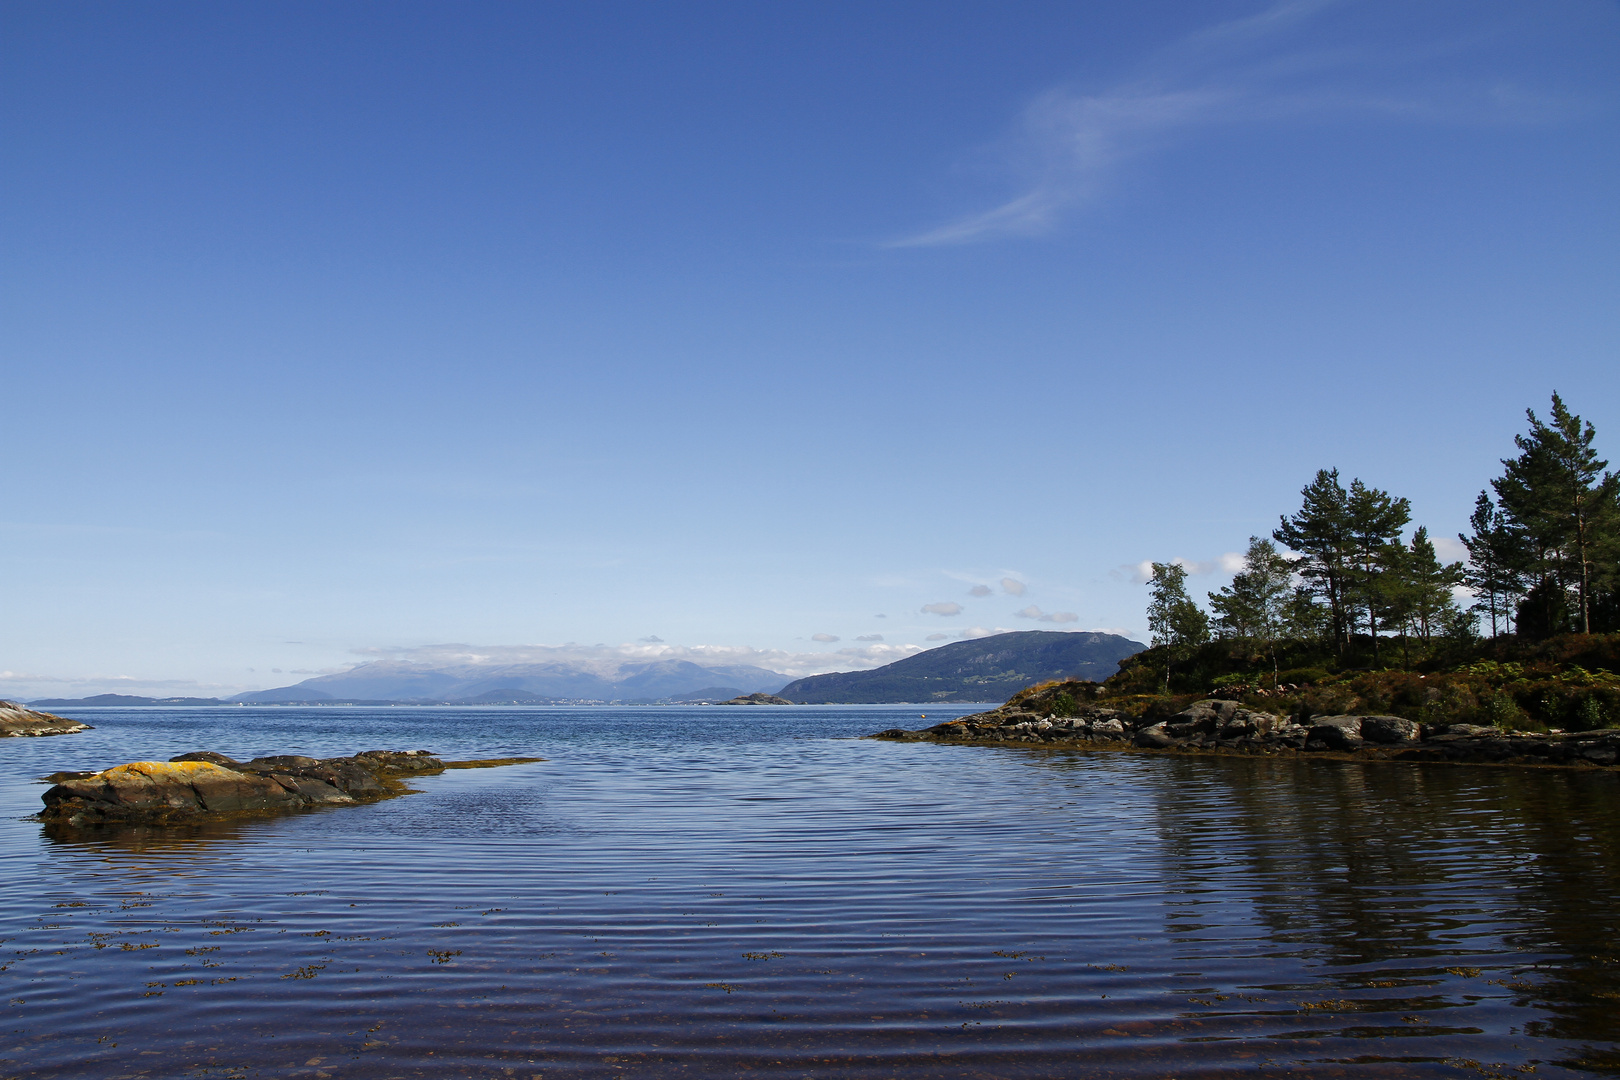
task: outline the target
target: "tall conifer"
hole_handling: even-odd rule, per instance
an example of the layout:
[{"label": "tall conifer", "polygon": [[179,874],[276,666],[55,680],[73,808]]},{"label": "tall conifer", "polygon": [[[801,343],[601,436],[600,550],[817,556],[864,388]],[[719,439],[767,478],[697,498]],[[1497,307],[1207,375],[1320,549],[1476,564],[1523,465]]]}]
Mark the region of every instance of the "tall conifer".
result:
[{"label": "tall conifer", "polygon": [[[1612,576],[1617,539],[1617,502],[1620,498],[1620,478],[1604,471],[1609,464],[1594,451],[1595,428],[1568,410],[1557,393],[1552,394],[1551,424],[1543,423],[1532,410],[1526,410],[1530,433],[1514,437],[1520,455],[1503,461],[1504,475],[1491,482],[1509,527],[1519,537],[1534,584],[1526,600],[1538,633],[1551,633],[1574,628],[1584,633],[1591,632],[1594,587]],[[1573,628],[1564,612],[1573,598]]]},{"label": "tall conifer", "polygon": [[1459,534],[1458,538],[1469,552],[1469,563],[1465,570],[1464,583],[1475,593],[1474,611],[1489,618],[1492,638],[1511,629],[1510,616],[1515,599],[1523,595],[1522,562],[1523,551],[1504,514],[1492,501],[1486,492],[1480,491],[1470,521],[1471,534]]},{"label": "tall conifer", "polygon": [[1324,600],[1328,608],[1329,626],[1336,650],[1342,653],[1349,640],[1348,590],[1354,566],[1355,545],[1350,523],[1349,496],[1340,483],[1337,468],[1319,470],[1314,480],[1301,491],[1302,509],[1291,517],[1284,517],[1272,535],[1275,540],[1302,557],[1296,569],[1309,589]]}]

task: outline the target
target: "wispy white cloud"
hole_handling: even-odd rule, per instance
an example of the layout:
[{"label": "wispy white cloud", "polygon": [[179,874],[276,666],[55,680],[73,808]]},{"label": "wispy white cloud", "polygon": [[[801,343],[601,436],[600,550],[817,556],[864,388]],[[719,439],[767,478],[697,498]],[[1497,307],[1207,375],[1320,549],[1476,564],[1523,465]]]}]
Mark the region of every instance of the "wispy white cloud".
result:
[{"label": "wispy white cloud", "polygon": [[1014,613],[1016,617],[1054,623],[1069,623],[1078,621],[1078,614],[1070,612],[1045,612],[1037,606],[1033,604]]},{"label": "wispy white cloud", "polygon": [[66,676],[5,670],[0,672],[0,698],[8,700],[24,700],[43,697],[81,697],[107,693],[116,693],[140,696],[168,697],[175,696],[210,697],[232,694],[246,688],[240,684],[224,684],[185,679],[146,678],[141,676],[95,674]]},{"label": "wispy white cloud", "polygon": [[1254,15],[1217,24],[1179,39],[1146,59],[1133,76],[1113,86],[1087,93],[1066,87],[1051,89],[1030,102],[997,154],[1005,169],[1019,176],[1022,189],[996,206],[888,243],[892,247],[940,246],[1047,233],[1065,213],[1096,199],[1112,188],[1123,165],[1171,145],[1176,138],[1220,128],[1290,119],[1380,116],[1413,123],[1534,123],[1569,115],[1577,106],[1569,100],[1499,80],[1489,82],[1440,77],[1431,70],[1436,55],[1466,49],[1468,42],[1431,41],[1403,49],[1357,45],[1336,25],[1317,38],[1340,31],[1341,43],[1327,49],[1296,34],[1343,5],[1334,0],[1284,0]]},{"label": "wispy white cloud", "polygon": [[992,595],[993,591],[988,585],[978,584],[972,587],[969,591],[969,595],[976,597],[986,597]]},{"label": "wispy white cloud", "polygon": [[959,614],[963,611],[963,607],[958,603],[950,601],[925,604],[920,611],[924,613],[934,614],[947,617]]},{"label": "wispy white cloud", "polygon": [[1200,576],[1218,572],[1227,574],[1239,572],[1244,568],[1244,554],[1237,552],[1227,552],[1208,560],[1193,560],[1178,556],[1167,560],[1146,560],[1133,564],[1121,564],[1109,573],[1116,580],[1128,580],[1136,584],[1144,584],[1152,579],[1153,561],[1162,561],[1181,566],[1192,576]]},{"label": "wispy white cloud", "polygon": [[871,634],[867,635],[858,635],[855,640],[861,642],[882,642],[885,637],[881,634]]},{"label": "wispy white cloud", "polygon": [[825,633],[817,633],[812,636],[811,640],[823,643],[831,643],[841,640],[839,636]]},{"label": "wispy white cloud", "polygon": [[351,650],[357,656],[432,669],[536,663],[564,663],[609,676],[626,663],[651,660],[680,659],[703,665],[750,665],[769,669],[795,678],[837,670],[851,670],[880,666],[921,651],[920,645],[869,643],[834,651],[798,652],[742,646],[647,644],[639,642],[619,645],[554,645],[472,646],[464,644],[445,644],[414,647],[363,648]]},{"label": "wispy white cloud", "polygon": [[1443,562],[1466,561],[1469,557],[1467,549],[1458,539],[1442,535],[1430,537],[1435,547],[1437,557]]},{"label": "wispy white cloud", "polygon": [[931,633],[925,637],[925,641],[939,641],[948,640],[950,635],[942,633]]},{"label": "wispy white cloud", "polygon": [[1023,581],[1010,577],[1003,577],[1000,582],[1001,588],[1005,594],[1015,596],[1022,596],[1026,594],[1027,590],[1027,586]]}]

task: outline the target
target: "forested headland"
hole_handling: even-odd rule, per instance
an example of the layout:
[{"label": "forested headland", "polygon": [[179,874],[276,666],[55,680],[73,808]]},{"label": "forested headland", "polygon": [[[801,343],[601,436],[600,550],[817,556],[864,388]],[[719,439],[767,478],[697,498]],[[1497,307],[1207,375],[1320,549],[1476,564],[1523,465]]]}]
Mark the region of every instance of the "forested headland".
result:
[{"label": "forested headland", "polygon": [[1242,571],[1201,605],[1189,596],[1184,566],[1153,562],[1148,617],[1154,647],[1127,660],[1099,692],[1133,711],[1173,711],[1190,698],[1214,694],[1297,715],[1379,713],[1430,723],[1479,723],[1511,730],[1590,730],[1620,723],[1620,479],[1597,454],[1595,430],[1554,394],[1546,421],[1527,409],[1528,430],[1514,437],[1514,453],[1478,495],[1467,532],[1458,535],[1467,558],[1443,562],[1426,527],[1414,524],[1409,500],[1354,478],[1345,486],[1337,469],[1321,469],[1302,491],[1301,505],[1266,536],[1250,537]]}]

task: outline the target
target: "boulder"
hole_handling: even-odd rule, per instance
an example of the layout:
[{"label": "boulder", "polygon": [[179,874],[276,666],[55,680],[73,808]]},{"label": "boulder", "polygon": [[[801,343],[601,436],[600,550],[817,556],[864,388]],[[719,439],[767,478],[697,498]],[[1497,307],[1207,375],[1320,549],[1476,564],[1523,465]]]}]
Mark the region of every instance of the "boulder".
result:
[{"label": "boulder", "polygon": [[1396,716],[1361,716],[1360,734],[1363,739],[1369,742],[1381,744],[1400,744],[1418,742],[1420,734],[1420,726],[1415,722]]},{"label": "boulder", "polygon": [[276,755],[256,758],[246,763],[247,768],[261,770],[297,770],[318,767],[321,763],[319,759],[298,755]]},{"label": "boulder", "polygon": [[1137,731],[1133,739],[1133,745],[1145,748],[1163,748],[1177,745],[1177,739],[1167,731],[1168,724],[1158,723]]},{"label": "boulder", "polygon": [[[404,751],[370,750],[355,754],[351,760],[372,769],[378,768],[405,773],[435,771],[444,768],[444,763],[426,750]],[[342,761],[351,759],[328,759],[328,763],[335,761]]]},{"label": "boulder", "polygon": [[1184,738],[1197,734],[1217,736],[1221,740],[1267,737],[1291,725],[1286,718],[1245,708],[1235,701],[1219,699],[1209,699],[1192,704],[1167,722],[1169,732],[1172,736]]},{"label": "boulder", "polygon": [[241,763],[225,755],[215,752],[205,751],[187,753],[171,758],[170,762],[205,762],[223,766],[229,768],[239,768]]},{"label": "boulder", "polygon": [[1426,732],[1426,740],[1445,740],[1491,738],[1499,737],[1504,733],[1497,727],[1462,723],[1445,725],[1436,725]]},{"label": "boulder", "polygon": [[1208,699],[1194,703],[1170,719],[1170,724],[1213,733],[1223,724],[1233,718],[1242,708],[1237,702],[1219,699]]},{"label": "boulder", "polygon": [[1361,730],[1362,717],[1349,715],[1312,717],[1304,748],[1309,751],[1337,751],[1346,752],[1359,750],[1364,742]]},{"label": "boulder", "polygon": [[291,808],[302,804],[302,800],[269,777],[253,776],[207,762],[170,763],[147,761],[124,764],[86,777],[56,784],[43,795],[47,817],[63,817],[75,820],[159,820],[227,810]]}]

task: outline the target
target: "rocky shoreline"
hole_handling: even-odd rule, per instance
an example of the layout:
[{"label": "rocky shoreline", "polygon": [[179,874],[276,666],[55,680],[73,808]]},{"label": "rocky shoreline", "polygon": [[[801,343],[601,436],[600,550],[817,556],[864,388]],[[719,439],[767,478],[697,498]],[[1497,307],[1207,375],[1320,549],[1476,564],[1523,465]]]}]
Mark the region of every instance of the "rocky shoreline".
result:
[{"label": "rocky shoreline", "polygon": [[241,763],[216,752],[187,753],[164,762],[148,761],[132,762],[94,773],[60,773],[44,778],[53,784],[41,797],[46,806],[39,816],[45,822],[77,826],[107,824],[170,824],[230,816],[287,812],[317,807],[359,805],[410,793],[404,778],[440,773],[447,769],[489,767],[545,760],[540,758],[512,758],[446,762],[425,750],[395,751],[372,750],[345,757],[318,759],[297,755],[265,756]]},{"label": "rocky shoreline", "polygon": [[1076,746],[1101,749],[1239,755],[1299,755],[1360,760],[1481,763],[1580,768],[1615,768],[1620,754],[1620,729],[1544,733],[1512,732],[1471,724],[1424,724],[1393,715],[1324,715],[1298,719],[1246,708],[1236,701],[1217,699],[1198,701],[1171,717],[1133,716],[1093,703],[1078,704],[1095,689],[1095,684],[1067,683],[1019,694],[1002,707],[919,730],[891,729],[869,737],[895,740],[994,745]]},{"label": "rocky shoreline", "polygon": [[0,701],[0,737],[34,737],[75,733],[91,729],[91,725],[29,708],[16,702]]}]

